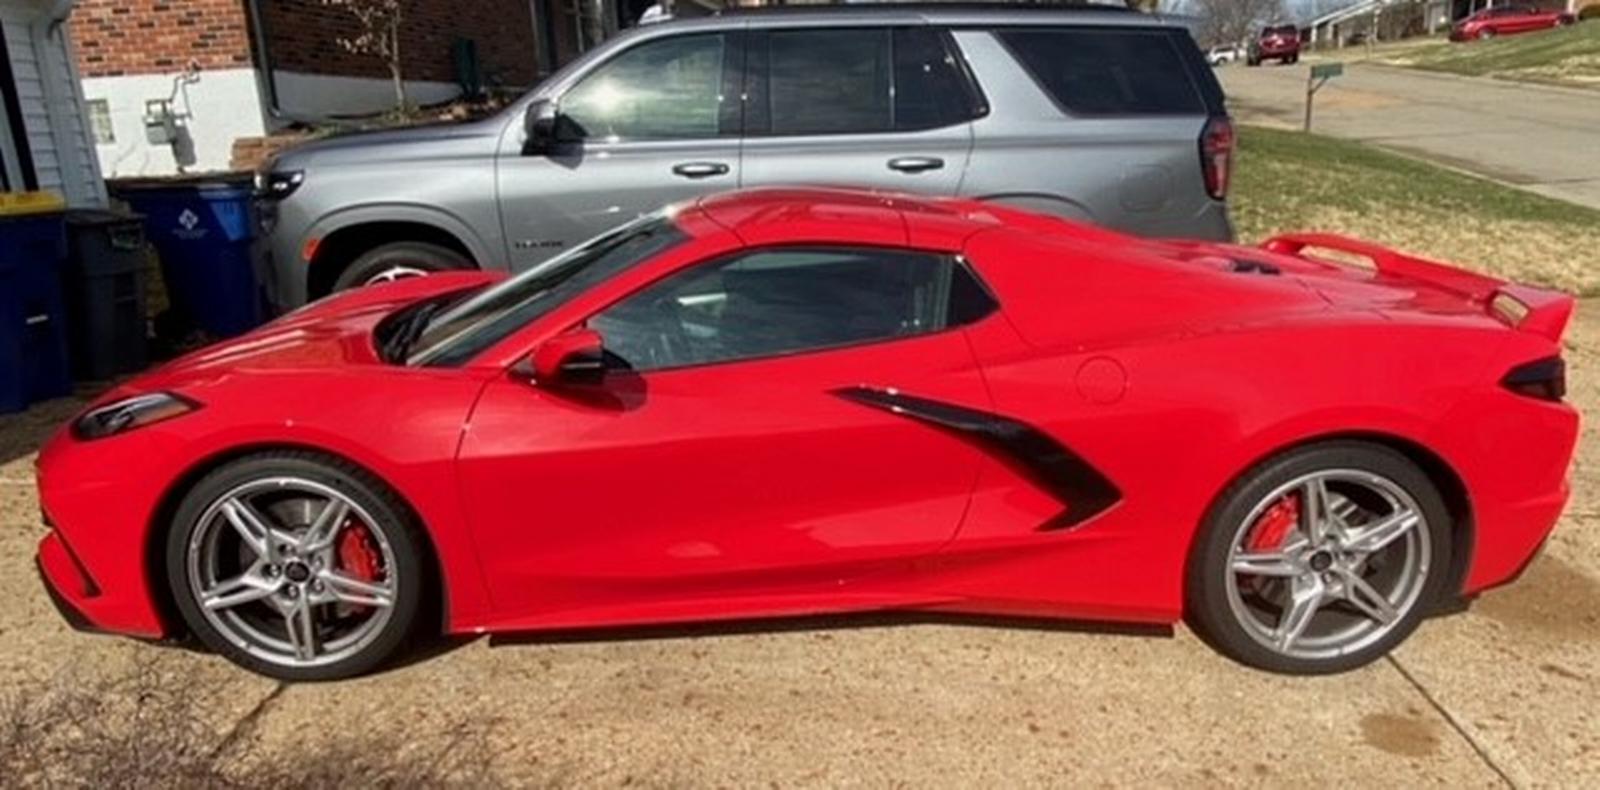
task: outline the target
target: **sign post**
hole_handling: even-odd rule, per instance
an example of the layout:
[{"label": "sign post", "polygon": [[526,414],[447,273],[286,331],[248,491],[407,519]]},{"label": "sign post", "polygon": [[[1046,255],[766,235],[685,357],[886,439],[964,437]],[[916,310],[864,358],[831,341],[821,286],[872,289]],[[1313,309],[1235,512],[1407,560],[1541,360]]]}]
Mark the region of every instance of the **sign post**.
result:
[{"label": "sign post", "polygon": [[1340,76],[1344,73],[1344,64],[1340,62],[1313,65],[1310,70],[1307,84],[1304,125],[1304,131],[1310,132],[1312,127],[1313,109],[1313,102],[1315,94],[1332,78]]}]

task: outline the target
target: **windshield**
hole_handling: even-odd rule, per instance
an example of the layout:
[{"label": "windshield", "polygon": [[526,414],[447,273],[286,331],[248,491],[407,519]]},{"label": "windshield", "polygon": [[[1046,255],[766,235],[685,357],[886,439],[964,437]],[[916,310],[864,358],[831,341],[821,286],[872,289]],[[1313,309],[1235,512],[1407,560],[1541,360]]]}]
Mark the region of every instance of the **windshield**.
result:
[{"label": "windshield", "polygon": [[593,286],[684,241],[687,237],[666,214],[657,212],[614,229],[494,287],[433,318],[418,336],[406,363],[413,365],[447,366],[464,364],[469,359]]}]

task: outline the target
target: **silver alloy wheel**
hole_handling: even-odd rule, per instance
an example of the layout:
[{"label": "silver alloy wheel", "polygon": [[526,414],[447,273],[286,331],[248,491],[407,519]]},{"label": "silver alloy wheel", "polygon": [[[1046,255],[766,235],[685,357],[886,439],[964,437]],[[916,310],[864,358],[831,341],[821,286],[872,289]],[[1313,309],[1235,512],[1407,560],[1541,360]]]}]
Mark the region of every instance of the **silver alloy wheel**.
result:
[{"label": "silver alloy wheel", "polygon": [[[1429,523],[1415,499],[1396,483],[1380,475],[1350,468],[1312,472],[1282,485],[1261,500],[1239,526],[1231,543],[1226,574],[1226,591],[1231,612],[1251,638],[1280,655],[1300,659],[1328,659],[1361,650],[1388,635],[1418,604],[1432,564]],[[1274,546],[1251,546],[1255,533],[1270,509],[1284,501],[1296,502],[1297,522]]]},{"label": "silver alloy wheel", "polygon": [[426,276],[431,272],[414,266],[396,265],[387,268],[368,278],[362,285],[370,285]]},{"label": "silver alloy wheel", "polygon": [[[393,550],[369,513],[349,497],[321,483],[297,477],[270,477],[241,484],[215,500],[201,516],[186,549],[187,575],[192,598],[208,622],[226,639],[259,659],[288,667],[303,668],[332,664],[360,652],[383,632],[396,603],[396,565]],[[348,529],[363,529],[381,564],[382,578],[360,578],[341,565],[340,538]]]}]

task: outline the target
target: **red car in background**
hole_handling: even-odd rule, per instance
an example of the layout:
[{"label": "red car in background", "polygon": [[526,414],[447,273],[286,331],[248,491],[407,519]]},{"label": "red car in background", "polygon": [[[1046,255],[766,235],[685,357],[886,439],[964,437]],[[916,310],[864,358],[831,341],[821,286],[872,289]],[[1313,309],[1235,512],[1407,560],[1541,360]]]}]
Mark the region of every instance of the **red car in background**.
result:
[{"label": "red car in background", "polygon": [[1450,39],[1454,41],[1487,40],[1499,35],[1507,35],[1541,30],[1573,24],[1578,20],[1575,15],[1564,11],[1544,10],[1529,6],[1513,5],[1485,9],[1461,20],[1452,28]]},{"label": "red car in background", "polygon": [[[1339,672],[1377,659],[1405,638],[1437,604],[1512,580],[1546,540],[1564,505],[1579,416],[1565,402],[1561,337],[1575,300],[1331,235],[1279,236],[1260,247],[1139,239],[991,203],[821,190],[767,190],[708,197],[632,222],[519,275],[459,271],[345,292],[119,385],[62,430],[40,454],[38,478],[48,531],[37,550],[40,569],[64,616],[83,625],[147,638],[191,633],[238,664],[281,679],[332,679],[371,670],[421,630],[478,633],[893,609],[1192,624],[1218,649],[1244,662],[1282,672]],[[1369,267],[1330,262],[1328,252],[1365,259]]]},{"label": "red car in background", "polygon": [[1246,63],[1251,66],[1258,66],[1265,60],[1275,59],[1284,64],[1297,63],[1301,50],[1300,31],[1294,24],[1269,26],[1263,29],[1260,34],[1250,45]]}]

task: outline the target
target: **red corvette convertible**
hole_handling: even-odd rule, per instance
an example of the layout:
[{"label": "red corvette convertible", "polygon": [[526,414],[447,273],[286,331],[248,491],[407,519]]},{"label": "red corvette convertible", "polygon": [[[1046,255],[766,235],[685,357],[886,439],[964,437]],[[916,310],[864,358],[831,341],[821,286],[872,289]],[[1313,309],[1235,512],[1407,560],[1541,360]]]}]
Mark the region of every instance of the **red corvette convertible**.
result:
[{"label": "red corvette convertible", "polygon": [[325,679],[369,671],[421,631],[476,633],[894,608],[1191,624],[1222,652],[1253,665],[1285,672],[1334,672],[1372,661],[1407,636],[1432,607],[1512,579],[1537,551],[1563,508],[1579,416],[1565,403],[1560,341],[1574,301],[1336,236],[1286,236],[1257,247],[1145,240],[982,203],[815,190],[773,190],[711,197],[633,222],[518,276],[463,272],[379,286],[326,299],[239,339],[205,349],[115,389],[66,427],[41,453],[38,478],[49,531],[37,563],[64,615],[84,626],[150,638],[190,632],[240,665],[284,679]]}]

